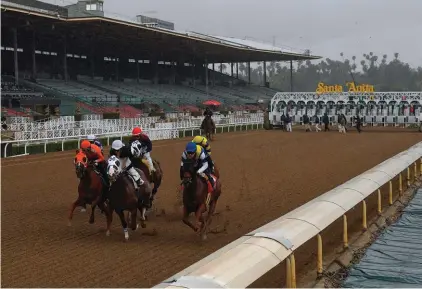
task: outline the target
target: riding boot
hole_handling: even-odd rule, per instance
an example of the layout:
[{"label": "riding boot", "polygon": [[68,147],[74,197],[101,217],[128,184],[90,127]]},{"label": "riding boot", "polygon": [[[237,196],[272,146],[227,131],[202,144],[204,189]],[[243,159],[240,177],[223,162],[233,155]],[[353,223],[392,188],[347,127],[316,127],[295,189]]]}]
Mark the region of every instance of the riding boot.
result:
[{"label": "riding boot", "polygon": [[139,178],[136,182],[137,186],[136,190],[138,190],[139,192],[140,187],[144,185],[145,182],[141,179],[143,178]]},{"label": "riding boot", "polygon": [[214,185],[214,180],[209,173],[205,175],[207,175],[207,177],[208,180],[207,181],[208,193],[212,193]]}]

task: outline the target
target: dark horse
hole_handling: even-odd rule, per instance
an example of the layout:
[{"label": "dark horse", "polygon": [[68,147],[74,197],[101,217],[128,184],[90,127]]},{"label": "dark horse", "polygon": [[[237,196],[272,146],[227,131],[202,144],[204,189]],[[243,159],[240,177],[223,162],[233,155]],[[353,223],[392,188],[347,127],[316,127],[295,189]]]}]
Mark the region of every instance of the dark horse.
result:
[{"label": "dark horse", "polygon": [[125,218],[124,213],[125,210],[129,211],[130,219],[130,226],[132,230],[136,230],[138,227],[136,219],[137,211],[138,209],[141,214],[141,227],[146,228],[145,219],[145,215],[147,207],[144,205],[151,196],[152,188],[151,184],[146,177],[143,171],[137,169],[138,173],[145,182],[145,184],[140,188],[138,192],[136,191],[134,182],[127,171],[119,172],[114,176],[109,176],[112,181],[108,195],[110,216],[107,219],[107,235],[110,235],[110,231],[113,215],[113,209],[120,218],[126,240],[129,239],[128,229],[128,224]]},{"label": "dark horse", "polygon": [[149,182],[154,185],[152,191],[152,199],[154,198],[161,184],[163,176],[163,172],[159,162],[156,160],[152,158],[153,165],[155,169],[155,172],[154,172],[150,175],[148,167],[146,163],[144,161],[146,160],[139,158],[134,158],[132,161],[133,166],[138,169],[142,170],[146,177]]},{"label": "dark horse", "polygon": [[73,212],[77,206],[85,206],[86,204],[90,204],[92,208],[89,223],[94,223],[94,215],[95,207],[98,205],[99,208],[107,214],[108,212],[105,206],[104,201],[102,198],[102,192],[105,188],[104,189],[105,184],[99,172],[96,171],[93,164],[88,162],[87,156],[81,151],[77,149],[76,154],[74,161],[76,173],[77,176],[80,180],[78,187],[78,197],[76,201],[72,203],[68,219],[68,225],[71,226],[71,222],[73,217]]},{"label": "dark horse", "polygon": [[[207,215],[204,220],[203,213],[207,210],[206,205],[208,194],[207,184],[203,179],[197,176],[193,162],[186,162],[183,167],[183,178],[182,182],[183,190],[183,223],[192,228],[195,232],[199,231],[200,235],[204,241],[207,237],[207,228],[211,223],[212,215],[214,214],[217,202],[221,194],[221,182],[217,179],[215,183],[215,187],[214,191],[211,195],[211,199],[209,201],[209,207]],[[192,224],[189,220],[189,215],[194,212],[195,214],[196,223]]]},{"label": "dark horse", "polygon": [[200,129],[203,130],[204,130],[206,138],[211,141],[212,139],[213,141],[213,137],[215,130],[215,124],[211,117],[212,116],[206,115],[203,121],[202,122]]}]

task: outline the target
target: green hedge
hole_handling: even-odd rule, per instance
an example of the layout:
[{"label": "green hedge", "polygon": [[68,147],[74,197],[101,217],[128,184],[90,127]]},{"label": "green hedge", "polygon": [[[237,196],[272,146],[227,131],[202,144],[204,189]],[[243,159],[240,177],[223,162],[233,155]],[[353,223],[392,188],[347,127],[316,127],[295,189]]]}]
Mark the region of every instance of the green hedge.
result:
[{"label": "green hedge", "polygon": [[[37,154],[44,153],[44,144],[35,144],[27,146],[27,154]],[[62,145],[61,141],[59,142],[52,142],[46,144],[46,148],[47,152],[55,152],[62,151]],[[79,147],[78,140],[71,140],[64,142],[63,147],[64,150],[75,150]],[[12,156],[14,155],[25,154],[25,149],[24,145],[12,145]],[[185,135],[183,135],[183,130],[179,130],[179,138],[190,137],[200,134],[200,129],[194,129],[192,135],[192,131],[185,131]],[[224,127],[217,127],[217,133],[235,132],[234,126],[226,126]],[[236,131],[240,131],[251,130],[256,128],[256,124],[254,125],[244,125],[236,127]],[[107,138],[98,138],[104,146],[107,146]],[[109,142],[110,146],[112,142],[117,139],[120,139],[120,137],[109,137]],[[128,143],[130,136],[125,136],[127,137],[123,137],[123,142]],[[263,125],[259,123],[258,128],[262,130]],[[10,155],[7,156],[10,157]]]}]

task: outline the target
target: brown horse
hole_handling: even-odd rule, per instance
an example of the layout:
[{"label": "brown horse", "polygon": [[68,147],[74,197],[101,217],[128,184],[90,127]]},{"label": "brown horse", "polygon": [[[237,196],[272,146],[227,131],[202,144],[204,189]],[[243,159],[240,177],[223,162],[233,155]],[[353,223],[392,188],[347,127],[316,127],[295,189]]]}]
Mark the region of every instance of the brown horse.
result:
[{"label": "brown horse", "polygon": [[[206,184],[205,180],[197,176],[195,169],[194,164],[188,162],[183,165],[183,178],[182,182],[183,200],[183,223],[192,228],[195,232],[199,232],[203,241],[207,238],[207,229],[211,223],[212,215],[214,214],[217,202],[221,194],[221,184],[218,178],[216,179],[213,193],[211,195],[211,199],[207,200],[208,194],[207,184]],[[192,224],[189,220],[189,215],[194,212],[195,214],[196,223]],[[206,218],[203,218],[203,214],[207,209],[207,202],[208,200],[208,212]]]},{"label": "brown horse", "polygon": [[202,122],[201,125],[200,129],[203,130],[204,130],[206,138],[211,141],[212,139],[213,141],[213,136],[215,132],[215,124],[211,117],[212,116],[207,115]]},{"label": "brown horse", "polygon": [[143,159],[135,164],[135,162],[133,162],[135,168],[142,170],[145,175],[150,183],[154,185],[152,190],[151,201],[151,205],[154,198],[161,184],[163,175],[163,172],[159,162],[157,160],[153,159],[152,159],[155,170],[156,171],[151,174],[150,175],[149,170],[145,160]]},{"label": "brown horse", "polygon": [[77,150],[74,162],[77,177],[81,180],[80,181],[78,187],[78,197],[76,201],[72,203],[68,219],[68,225],[71,226],[71,222],[73,217],[73,212],[77,206],[81,206],[85,207],[87,203],[90,204],[92,209],[89,221],[90,224],[94,223],[94,212],[97,205],[101,210],[105,212],[107,217],[108,211],[105,206],[102,193],[105,188],[105,185],[100,173],[95,170],[93,164],[89,163],[86,154],[79,150]]},{"label": "brown horse", "polygon": [[108,172],[112,183],[111,183],[108,195],[110,216],[107,220],[107,235],[110,235],[110,229],[113,216],[112,212],[115,211],[120,218],[126,240],[129,239],[128,229],[128,224],[125,218],[124,213],[125,210],[129,211],[130,219],[130,226],[132,230],[136,230],[138,227],[136,219],[137,214],[137,210],[139,210],[141,214],[141,227],[146,228],[145,219],[146,208],[145,203],[149,203],[149,199],[153,188],[142,170],[137,169],[138,173],[145,182],[143,186],[136,191],[134,182],[127,171],[123,171],[119,168],[114,175],[110,176],[110,172]]}]

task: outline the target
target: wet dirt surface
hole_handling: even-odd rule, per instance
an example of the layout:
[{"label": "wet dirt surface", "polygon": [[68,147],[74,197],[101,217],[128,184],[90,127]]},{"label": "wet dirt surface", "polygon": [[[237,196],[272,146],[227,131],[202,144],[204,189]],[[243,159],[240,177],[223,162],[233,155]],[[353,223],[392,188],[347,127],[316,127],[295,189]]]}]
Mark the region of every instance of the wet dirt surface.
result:
[{"label": "wet dirt surface", "polygon": [[[155,141],[152,156],[161,162],[164,173],[163,183],[155,202],[155,210],[150,217],[147,228],[129,232],[130,240],[125,243],[118,216],[114,217],[112,235],[105,237],[105,218],[97,209],[95,225],[88,224],[89,212],[83,213],[77,207],[71,228],[67,226],[68,211],[77,194],[77,180],[73,165],[74,151],[29,156],[2,160],[1,171],[2,210],[1,215],[2,287],[148,287],[153,286],[246,233],[280,216],[370,168],[399,152],[422,140],[422,135],[418,133],[398,133],[383,131],[378,132],[352,133],[344,135],[335,132],[317,133],[266,131],[241,132],[217,135],[212,145],[214,162],[219,166],[223,188],[212,227],[219,234],[209,234],[207,242],[201,242],[196,234],[181,222],[181,217],[175,206],[181,153],[188,140]],[[259,287],[274,286],[274,281],[270,276],[259,281]]]}]

